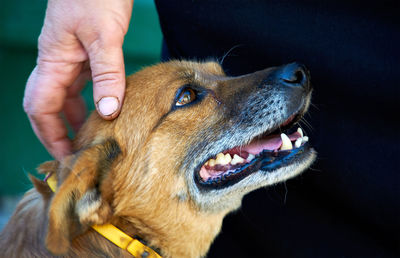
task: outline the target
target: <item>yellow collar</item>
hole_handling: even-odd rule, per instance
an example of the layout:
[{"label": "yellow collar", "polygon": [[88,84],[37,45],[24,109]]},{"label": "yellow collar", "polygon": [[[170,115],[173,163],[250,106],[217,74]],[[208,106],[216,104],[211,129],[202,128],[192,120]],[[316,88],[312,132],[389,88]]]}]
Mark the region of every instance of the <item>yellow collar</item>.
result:
[{"label": "yellow collar", "polygon": [[[102,225],[93,225],[92,228],[100,234],[106,238],[119,247],[127,251],[135,257],[158,258],[162,257],[149,247],[145,245],[138,240],[131,237],[123,232],[112,224],[104,224]],[[48,174],[45,179],[50,188],[55,193],[57,189],[57,180],[55,174]]]}]

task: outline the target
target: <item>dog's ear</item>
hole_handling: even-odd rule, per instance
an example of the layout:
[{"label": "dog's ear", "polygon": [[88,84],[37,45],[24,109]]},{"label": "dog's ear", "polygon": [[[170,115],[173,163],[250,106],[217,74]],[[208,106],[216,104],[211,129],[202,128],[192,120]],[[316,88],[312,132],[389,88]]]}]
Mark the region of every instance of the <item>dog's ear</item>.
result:
[{"label": "dog's ear", "polygon": [[57,169],[59,168],[60,162],[56,160],[51,160],[53,161],[48,161],[41,164],[37,169],[37,170],[40,174],[55,173],[56,173]]},{"label": "dog's ear", "polygon": [[50,204],[49,211],[49,217],[46,241],[46,246],[48,250],[57,255],[63,254],[67,252],[69,248],[71,240],[76,236],[86,231],[88,227],[94,224],[104,224],[111,218],[112,210],[110,204],[112,196],[112,192],[111,187],[105,185],[110,170],[113,162],[115,162],[121,152],[118,143],[114,140],[110,139],[80,151],[73,155],[66,157],[60,166],[57,173],[58,185],[58,189]]},{"label": "dog's ear", "polygon": [[[30,179],[33,184],[35,188],[42,196],[45,200],[46,200],[50,199],[52,195],[52,191],[49,186],[46,182],[37,178],[30,174],[29,175]],[[41,174],[56,174],[60,163],[58,161],[54,160],[55,161],[48,161],[41,164],[37,169],[37,171]]]}]

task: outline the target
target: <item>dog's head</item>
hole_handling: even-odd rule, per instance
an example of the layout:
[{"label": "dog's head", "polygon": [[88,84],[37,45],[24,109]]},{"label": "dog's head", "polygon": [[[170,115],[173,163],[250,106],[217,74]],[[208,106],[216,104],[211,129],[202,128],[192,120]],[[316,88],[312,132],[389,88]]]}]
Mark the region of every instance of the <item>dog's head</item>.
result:
[{"label": "dog's head", "polygon": [[[242,197],[247,193],[260,187],[277,183],[297,175],[311,164],[315,157],[315,153],[295,125],[306,111],[310,102],[311,89],[308,72],[303,66],[295,63],[284,66],[271,68],[239,77],[227,77],[218,63],[212,62],[203,63],[173,61],[147,68],[127,78],[127,88],[125,102],[118,118],[113,121],[104,121],[93,113],[75,140],[76,154],[69,157],[57,168],[60,188],[51,203],[48,244],[51,251],[60,250],[60,241],[65,243],[75,234],[70,231],[77,227],[79,233],[90,224],[111,221],[121,218],[135,224],[141,235],[166,234],[162,229],[174,227],[188,231],[193,230],[193,221],[198,220],[199,227],[214,221],[218,224],[208,245],[219,229],[221,219],[226,213],[239,207]],[[74,218],[63,231],[59,229],[63,219],[70,216]],[[79,226],[71,226],[75,220]],[[156,247],[167,243],[155,243]]]}]

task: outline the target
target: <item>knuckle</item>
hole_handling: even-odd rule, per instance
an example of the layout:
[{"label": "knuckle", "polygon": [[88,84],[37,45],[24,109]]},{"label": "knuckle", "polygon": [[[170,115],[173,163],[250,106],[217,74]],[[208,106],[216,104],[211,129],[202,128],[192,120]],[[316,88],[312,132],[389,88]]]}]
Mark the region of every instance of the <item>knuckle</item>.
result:
[{"label": "knuckle", "polygon": [[121,28],[117,26],[113,26],[108,24],[103,25],[105,26],[101,26],[101,30],[94,30],[93,32],[92,39],[88,47],[88,50],[91,51],[91,50],[96,51],[103,49],[106,49],[110,47],[117,46],[122,46],[125,34]]},{"label": "knuckle", "polygon": [[31,98],[29,97],[25,94],[24,98],[23,99],[23,109],[25,113],[29,115],[33,115],[34,114],[32,104]]},{"label": "knuckle", "polygon": [[48,35],[43,31],[42,31],[38,38],[37,42],[38,44],[38,48],[39,52],[43,51],[43,50],[50,45],[51,40],[50,40]]},{"label": "knuckle", "polygon": [[93,80],[93,84],[97,87],[104,87],[113,86],[122,82],[120,72],[116,71],[109,71],[105,72],[94,74],[92,80]]},{"label": "knuckle", "polygon": [[23,104],[23,109],[25,113],[30,114],[30,104],[24,97]]},{"label": "knuckle", "polygon": [[40,47],[44,45],[42,44],[44,44],[46,40],[45,41],[45,37],[43,33],[43,31],[39,36],[37,42],[38,40],[38,46]]}]

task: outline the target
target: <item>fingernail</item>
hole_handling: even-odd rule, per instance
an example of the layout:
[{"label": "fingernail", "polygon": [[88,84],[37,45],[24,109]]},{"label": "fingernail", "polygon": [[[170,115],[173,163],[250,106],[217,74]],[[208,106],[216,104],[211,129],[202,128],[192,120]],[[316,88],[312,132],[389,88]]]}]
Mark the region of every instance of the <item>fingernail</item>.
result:
[{"label": "fingernail", "polygon": [[100,112],[103,116],[109,116],[116,112],[117,111],[119,106],[119,102],[117,98],[115,97],[103,97],[98,103],[98,108]]}]

